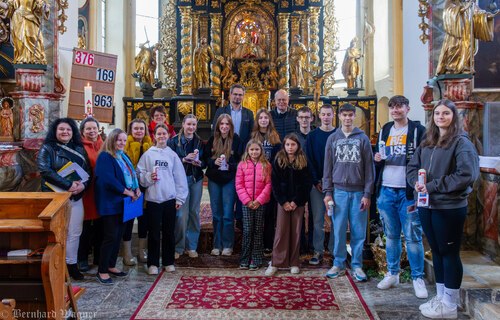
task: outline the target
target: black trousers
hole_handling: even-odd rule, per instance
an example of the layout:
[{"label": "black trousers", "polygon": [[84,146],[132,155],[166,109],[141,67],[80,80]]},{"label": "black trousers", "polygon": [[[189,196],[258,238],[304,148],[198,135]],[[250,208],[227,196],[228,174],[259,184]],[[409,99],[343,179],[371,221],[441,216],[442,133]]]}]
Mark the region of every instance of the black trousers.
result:
[{"label": "black trousers", "polygon": [[272,194],[271,197],[270,202],[266,204],[264,216],[264,249],[272,250],[274,242],[276,225],[277,215],[277,203]]},{"label": "black trousers", "polygon": [[176,200],[172,199],[161,203],[147,202],[146,213],[148,221],[149,230],[148,237],[148,258],[147,265],[148,267],[152,265],[159,267],[160,265],[160,243],[161,245],[161,254],[163,266],[174,265],[175,245],[175,233],[174,235],[176,216],[176,207],[175,209]]},{"label": "black trousers", "polygon": [[[138,224],[138,238],[146,238],[148,229],[147,224],[147,218],[143,215],[138,217],[137,216]],[[134,224],[135,219],[131,219],[125,223],[125,230],[123,236],[123,241],[131,241],[132,237],[133,226]]]},{"label": "black trousers", "polygon": [[123,218],[123,214],[117,214],[115,215],[107,215],[101,216],[101,223],[102,227],[101,231],[103,237],[100,251],[100,255],[98,271],[100,273],[107,273],[109,269],[115,267],[124,228]]},{"label": "black trousers", "polygon": [[418,210],[422,227],[432,250],[435,278],[437,283],[443,283],[447,289],[459,289],[461,285],[463,273],[463,268],[460,257],[460,250],[461,242],[465,220],[467,213],[467,207],[452,209],[431,209],[419,207]]},{"label": "black trousers", "polygon": [[91,220],[84,220],[83,225],[82,233],[80,237],[79,247],[78,252],[78,262],[84,261],[88,261],[88,256],[90,253],[93,254],[93,264],[98,264],[100,255],[100,249],[102,241],[102,233],[101,218]]}]

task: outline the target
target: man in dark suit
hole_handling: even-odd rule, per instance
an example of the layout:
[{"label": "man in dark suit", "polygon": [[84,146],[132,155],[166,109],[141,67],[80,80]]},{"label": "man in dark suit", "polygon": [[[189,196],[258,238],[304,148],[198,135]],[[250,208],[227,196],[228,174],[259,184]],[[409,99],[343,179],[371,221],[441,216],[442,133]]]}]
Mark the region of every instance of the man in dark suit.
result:
[{"label": "man in dark suit", "polygon": [[254,124],[254,116],[252,111],[242,106],[242,104],[245,92],[245,87],[239,84],[233,84],[230,89],[230,104],[217,110],[213,119],[212,132],[214,131],[215,127],[218,117],[222,114],[228,114],[231,116],[234,126],[234,132],[238,134],[242,141],[242,151],[246,148],[246,144],[249,140]]}]

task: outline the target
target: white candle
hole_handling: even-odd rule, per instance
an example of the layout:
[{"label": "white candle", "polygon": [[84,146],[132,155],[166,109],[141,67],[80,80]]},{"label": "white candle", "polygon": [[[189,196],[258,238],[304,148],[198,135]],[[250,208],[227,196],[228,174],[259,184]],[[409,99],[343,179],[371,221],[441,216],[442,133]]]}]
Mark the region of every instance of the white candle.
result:
[{"label": "white candle", "polygon": [[269,90],[268,97],[268,109],[270,112],[271,108],[271,93]]},{"label": "white candle", "polygon": [[222,108],[224,105],[224,91],[222,91],[221,106]]},{"label": "white candle", "polygon": [[87,86],[84,87],[84,97],[85,115],[88,117],[93,116],[93,108],[92,91],[92,87],[87,82]]}]

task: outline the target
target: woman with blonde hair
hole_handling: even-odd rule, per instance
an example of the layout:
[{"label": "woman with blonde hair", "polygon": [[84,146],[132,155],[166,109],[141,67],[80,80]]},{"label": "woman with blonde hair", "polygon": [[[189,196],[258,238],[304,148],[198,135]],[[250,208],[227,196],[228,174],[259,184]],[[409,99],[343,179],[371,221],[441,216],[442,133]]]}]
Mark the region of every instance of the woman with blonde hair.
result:
[{"label": "woman with blonde hair", "polygon": [[[124,151],[130,159],[135,168],[137,168],[137,164],[141,156],[153,145],[146,123],[143,119],[135,119],[129,123],[127,133],[127,140]],[[137,264],[131,251],[132,243],[132,232],[135,219],[131,219],[125,223],[125,228],[123,236],[122,248],[123,258],[123,263],[128,266],[132,266]],[[143,263],[147,262],[147,233],[148,231],[147,220],[144,215],[137,218],[138,222],[138,229],[139,247],[138,258],[139,262]],[[146,190],[142,190],[143,193]]]},{"label": "woman with blonde hair", "polygon": [[226,114],[221,114],[217,119],[214,131],[214,135],[209,139],[205,149],[205,161],[207,164],[206,174],[208,178],[208,188],[213,219],[214,237],[214,246],[211,255],[221,255],[229,256],[233,253],[234,235],[234,215],[235,193],[235,178],[237,166],[240,159],[240,148],[241,141],[239,137],[234,131],[234,125],[230,115]]}]

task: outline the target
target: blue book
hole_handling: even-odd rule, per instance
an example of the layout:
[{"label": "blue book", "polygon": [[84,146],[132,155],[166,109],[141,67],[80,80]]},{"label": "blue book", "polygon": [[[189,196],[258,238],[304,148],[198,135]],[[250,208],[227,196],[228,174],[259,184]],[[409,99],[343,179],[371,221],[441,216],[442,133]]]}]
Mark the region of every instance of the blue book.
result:
[{"label": "blue book", "polygon": [[141,194],[141,195],[137,200],[133,201],[132,202],[132,198],[127,196],[124,200],[123,222],[126,222],[130,220],[143,215],[143,194]]}]

